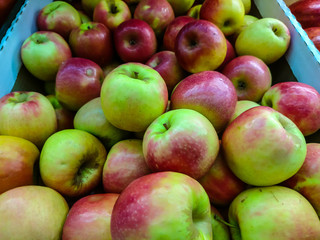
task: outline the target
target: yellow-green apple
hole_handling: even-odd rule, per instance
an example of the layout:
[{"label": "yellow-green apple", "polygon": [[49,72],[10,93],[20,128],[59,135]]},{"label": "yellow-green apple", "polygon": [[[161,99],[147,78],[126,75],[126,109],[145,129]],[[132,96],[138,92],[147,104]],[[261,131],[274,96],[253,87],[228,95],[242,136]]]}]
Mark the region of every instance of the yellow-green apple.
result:
[{"label": "yellow-green apple", "polygon": [[92,134],[98,138],[102,142],[105,147],[107,151],[116,143],[124,139],[129,138],[131,133],[117,128],[111,124],[106,118],[103,112],[101,104],[101,99],[102,98],[98,97],[91,100],[82,106],[76,113],[74,119],[74,128],[77,129],[86,131]]},{"label": "yellow-green apple", "polygon": [[38,159],[40,155],[38,148],[31,142],[22,138],[18,137],[4,135],[0,135],[0,195],[6,191],[16,187],[33,184],[33,171],[35,163]]},{"label": "yellow-green apple", "polygon": [[210,121],[204,116],[196,111],[189,109],[177,109],[166,112],[153,121],[147,129],[143,138],[143,153],[148,167],[153,171],[173,171],[183,173],[197,179],[201,177],[209,170],[217,156],[219,151],[219,140],[216,131]]},{"label": "yellow-green apple", "polygon": [[291,35],[289,30],[287,26],[281,21],[277,19],[273,18],[262,18],[252,23],[248,26],[242,31],[240,33],[236,40],[235,45],[235,50],[238,55],[252,55],[257,57],[264,61],[268,65],[275,62],[283,56],[286,52],[289,46],[291,39]]},{"label": "yellow-green apple", "polygon": [[198,180],[205,190],[209,197],[211,204],[218,206],[228,206],[237,195],[246,189],[247,185],[234,175],[228,166],[220,148],[219,153],[210,169],[206,173],[205,175]]},{"label": "yellow-green apple", "polygon": [[274,185],[286,180],[294,175],[299,170],[303,163],[306,155],[306,141],[303,135],[297,126],[288,118],[279,112],[269,107],[263,106],[256,106],[244,112],[231,122],[223,133],[222,138],[222,143],[223,153],[228,165],[234,174],[243,181],[248,184],[258,186],[265,186]]},{"label": "yellow-green apple", "polygon": [[189,11],[185,14],[188,16],[192,17],[196,19],[200,19],[200,10],[202,6],[202,4],[198,4],[193,6],[188,10]]},{"label": "yellow-green apple", "polygon": [[238,100],[236,104],[235,110],[232,116],[229,121],[229,124],[242,113],[245,112],[245,111],[257,106],[260,106],[260,104],[253,101],[247,100]]},{"label": "yellow-green apple", "polygon": [[302,166],[299,170],[295,175],[284,182],[283,185],[293,189],[297,191],[303,195],[312,205],[316,211],[319,217],[320,215],[320,157],[320,143],[307,143],[307,154],[304,162]]},{"label": "yellow-green apple", "polygon": [[260,102],[260,101],[267,90],[271,87],[272,81],[272,77],[271,72],[267,64],[264,63],[261,59],[254,56],[248,55],[244,55],[233,58],[223,69],[222,73],[231,80],[236,90],[237,94],[238,100],[248,100],[256,102]]},{"label": "yellow-green apple", "polygon": [[236,31],[239,29],[243,22],[245,11],[244,6],[242,0],[205,0],[200,10],[200,18],[211,22],[215,24],[224,34],[226,36],[232,35]]},{"label": "yellow-green apple", "polygon": [[29,36],[23,43],[20,51],[21,53],[21,58],[22,62],[26,68],[32,75],[41,80],[46,81],[54,81],[59,68],[62,63],[73,56],[70,48],[67,42],[58,34],[54,32],[48,31],[38,31]]},{"label": "yellow-green apple", "polygon": [[141,177],[132,182],[120,195],[114,206],[111,218],[111,233],[112,239],[123,240],[142,240],[165,239],[188,240],[212,240],[211,210],[208,196],[200,184],[194,179],[184,174],[173,172],[157,172]]},{"label": "yellow-green apple", "polygon": [[114,44],[117,53],[121,60],[125,62],[136,62],[145,63],[157,50],[157,40],[154,32],[147,22],[139,19],[129,19],[118,26],[113,32]]},{"label": "yellow-green apple", "polygon": [[79,57],[89,59],[100,65],[101,67],[106,65],[113,60],[114,53],[112,40],[112,36],[111,32],[104,24],[96,22],[87,22],[89,23],[84,23],[77,27],[72,30],[69,37],[69,45],[73,53],[73,57]]},{"label": "yellow-green apple", "polygon": [[245,15],[243,21],[242,25],[237,29],[239,30],[237,30],[230,36],[229,37],[229,38],[234,45],[235,43],[235,42],[240,33],[241,32],[246,28],[252,23],[258,20],[259,18],[255,16],[251,15]]},{"label": "yellow-green apple", "polygon": [[212,231],[212,240],[230,240],[230,232],[228,227],[225,223],[225,221],[218,209],[211,205],[211,213]]},{"label": "yellow-green apple", "polygon": [[277,239],[286,240],[292,239],[309,240],[320,239],[320,221],[315,211],[309,202],[300,194],[292,189],[280,186],[271,186],[267,187],[255,187],[247,190],[239,194],[230,205],[229,210],[229,221],[232,227],[230,229],[233,240],[252,240],[256,239],[263,240]]},{"label": "yellow-green apple", "polygon": [[152,121],[165,112],[168,101],[168,92],[165,81],[157,71],[147,65],[140,63],[131,62],[125,63],[112,70],[106,77],[101,88],[101,105],[106,118],[111,124],[118,128],[129,131],[136,132],[144,131]]},{"label": "yellow-green apple", "polygon": [[106,161],[104,165],[102,180],[105,193],[106,192],[120,193],[133,181],[138,178],[151,173],[145,161],[142,148],[142,139],[127,139],[118,142],[112,147],[108,153]]},{"label": "yellow-green apple", "polygon": [[320,27],[320,5],[319,1],[315,0],[304,0],[302,1],[294,1],[291,5],[290,3],[289,8],[291,12],[295,17],[300,24],[301,24],[302,28],[316,27]]},{"label": "yellow-green apple", "polygon": [[103,167],[107,153],[105,148],[99,140],[91,134],[81,130],[75,129],[66,129],[55,133],[48,138],[41,151],[39,165],[41,178],[46,186],[56,190],[65,196],[72,197],[78,197],[87,194],[99,184],[101,180]]},{"label": "yellow-green apple", "polygon": [[63,37],[63,38],[68,39],[70,33],[73,28],[80,26],[81,22],[80,14],[72,5],[65,1],[53,1],[42,8],[38,13],[36,21],[38,30],[43,31],[52,31],[57,33]]},{"label": "yellow-green apple", "polygon": [[31,185],[29,186],[21,186],[7,191],[0,195],[0,214],[1,218],[0,225],[0,239],[20,240],[25,239],[36,239],[57,240],[61,239],[63,226],[69,210],[66,200],[56,191],[50,188],[42,186]]},{"label": "yellow-green apple", "polygon": [[168,2],[167,0],[141,0],[136,7],[134,13],[134,18],[142,20],[149,24],[155,33],[156,37],[162,38],[165,30],[169,23],[173,20],[174,20],[175,16],[174,12],[171,6]]},{"label": "yellow-green apple", "polygon": [[234,112],[237,101],[237,97],[236,90],[231,81],[224,75],[216,71],[203,71],[198,73],[192,74],[180,81],[173,91],[171,96],[170,109],[177,109],[188,108],[197,111],[206,117],[212,124],[217,132],[218,133],[222,132],[225,128]]},{"label": "yellow-green apple", "polygon": [[248,14],[250,12],[251,8],[251,3],[252,5],[251,0],[242,0],[243,6],[244,4],[245,14]]},{"label": "yellow-green apple", "polygon": [[100,66],[94,62],[85,58],[73,57],[62,63],[57,74],[55,84],[55,88],[56,96],[61,105],[70,110],[76,111],[82,106],[89,101],[97,97],[99,97],[102,83],[103,81],[103,72]]},{"label": "yellow-green apple", "polygon": [[177,16],[185,15],[187,12],[193,5],[195,1],[196,0],[166,0],[169,2],[173,9],[176,17]]},{"label": "yellow-green apple", "polygon": [[281,82],[272,86],[264,95],[261,102],[262,105],[271,107],[276,110],[280,112],[287,117],[293,121],[304,135],[305,136],[311,135],[320,129],[320,95],[318,91],[313,87],[307,84],[298,82]]},{"label": "yellow-green apple", "polygon": [[233,44],[227,39],[226,40],[227,46],[227,50],[226,55],[223,62],[222,61],[221,65],[215,70],[221,72],[223,69],[227,64],[228,63],[233,59],[236,57],[237,57]]},{"label": "yellow-green apple", "polygon": [[83,9],[87,14],[88,16],[92,18],[94,10],[96,6],[101,0],[81,0],[81,5]]},{"label": "yellow-green apple", "polygon": [[62,235],[62,240],[87,240],[91,239],[98,240],[111,240],[110,222],[111,218],[112,211],[115,203],[118,198],[119,194],[109,193],[103,193],[99,194],[94,194],[83,197],[76,201],[72,206],[65,221],[63,228]]},{"label": "yellow-green apple", "polygon": [[165,50],[174,51],[175,49],[175,41],[178,34],[182,27],[186,24],[190,22],[195,20],[195,19],[189,16],[179,16],[172,20],[166,28],[166,30],[165,30],[162,42],[163,42],[163,47]]},{"label": "yellow-green apple", "polygon": [[224,35],[218,27],[214,24],[208,21],[204,20],[195,20],[188,23],[182,27],[177,36],[175,42],[175,53],[179,63],[185,70],[191,73],[195,73],[208,70],[215,70],[221,65],[224,60],[226,56],[227,50],[227,46],[226,39]]},{"label": "yellow-green apple", "polygon": [[41,93],[29,91],[15,91],[3,96],[0,100],[0,135],[9,135],[23,138],[32,142],[40,149],[49,136],[57,131],[57,121],[55,111],[49,100],[43,95]]},{"label": "yellow-green apple", "polygon": [[154,69],[161,75],[165,82],[169,93],[170,94],[175,86],[184,78],[185,78],[187,74],[183,68],[180,65],[177,60],[175,53],[172,51],[166,50],[165,50],[155,53],[145,64],[153,68]]},{"label": "yellow-green apple", "polygon": [[318,27],[312,27],[304,29],[310,39],[314,44],[316,48],[320,51],[320,26]]},{"label": "yellow-green apple", "polygon": [[132,18],[132,16],[129,8],[127,4],[127,3],[122,0],[103,0],[98,3],[95,8],[93,14],[93,21],[95,22],[99,22],[103,24],[109,29],[112,31],[123,22]]}]

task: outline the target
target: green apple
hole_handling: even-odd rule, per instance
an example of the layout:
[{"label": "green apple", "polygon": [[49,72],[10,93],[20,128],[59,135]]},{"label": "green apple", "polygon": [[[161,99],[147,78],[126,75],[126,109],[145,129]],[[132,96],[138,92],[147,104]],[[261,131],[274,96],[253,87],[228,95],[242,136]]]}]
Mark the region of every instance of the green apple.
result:
[{"label": "green apple", "polygon": [[186,15],[196,19],[200,19],[200,10],[202,6],[202,4],[198,4],[196,5],[195,5],[189,9]]},{"label": "green apple", "polygon": [[101,0],[81,0],[81,5],[86,14],[91,18],[92,18],[94,10],[96,6]]},{"label": "green apple", "polygon": [[240,33],[252,23],[260,19],[252,15],[245,15],[244,18],[242,25],[241,24],[240,28],[233,33],[232,36],[230,36],[233,41],[234,42],[235,42]]},{"label": "green apple", "polygon": [[242,0],[243,6],[244,4],[245,14],[248,14],[250,12],[251,8],[251,0]]},{"label": "green apple", "polygon": [[174,11],[175,15],[176,16],[185,15],[187,12],[193,5],[195,1],[196,0],[167,0],[171,5]]},{"label": "green apple", "polygon": [[230,240],[230,232],[228,227],[225,223],[225,221],[218,209],[211,205],[211,213],[212,231],[212,240]]},{"label": "green apple", "polygon": [[259,106],[261,105],[253,101],[249,100],[238,100],[236,104],[235,110],[230,120],[229,119],[229,124],[242,113],[245,112],[245,111],[257,106]]}]

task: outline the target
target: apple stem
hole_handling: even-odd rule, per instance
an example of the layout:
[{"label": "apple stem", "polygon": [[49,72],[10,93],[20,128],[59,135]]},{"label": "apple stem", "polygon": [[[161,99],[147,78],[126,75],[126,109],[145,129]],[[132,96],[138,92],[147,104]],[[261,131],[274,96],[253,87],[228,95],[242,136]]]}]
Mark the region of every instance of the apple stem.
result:
[{"label": "apple stem", "polygon": [[114,13],[114,14],[118,12],[117,7],[115,4],[115,0],[110,0],[109,5],[110,8],[112,13]]},{"label": "apple stem", "polygon": [[214,219],[228,226],[233,228],[237,228],[237,227],[229,223],[224,220],[219,216],[216,214],[214,214]]},{"label": "apple stem", "polygon": [[165,122],[163,125],[167,131],[169,128],[168,126]]}]

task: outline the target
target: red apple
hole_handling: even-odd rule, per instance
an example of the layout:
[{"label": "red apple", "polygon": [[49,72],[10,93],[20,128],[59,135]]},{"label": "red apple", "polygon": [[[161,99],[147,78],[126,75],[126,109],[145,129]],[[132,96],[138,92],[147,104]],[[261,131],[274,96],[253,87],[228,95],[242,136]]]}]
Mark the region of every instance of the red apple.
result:
[{"label": "red apple", "polygon": [[310,39],[314,44],[316,48],[320,51],[320,26],[318,27],[312,27],[304,29]]},{"label": "red apple", "polygon": [[231,42],[227,39],[226,38],[227,47],[227,51],[226,56],[224,60],[220,66],[218,67],[217,71],[221,72],[223,69],[230,61],[236,57],[237,57],[234,47]]},{"label": "red apple", "polygon": [[319,27],[320,27],[320,2],[317,0],[301,0],[295,2],[290,5],[289,6],[290,9],[292,14],[296,17],[297,21],[301,24],[302,28]]}]

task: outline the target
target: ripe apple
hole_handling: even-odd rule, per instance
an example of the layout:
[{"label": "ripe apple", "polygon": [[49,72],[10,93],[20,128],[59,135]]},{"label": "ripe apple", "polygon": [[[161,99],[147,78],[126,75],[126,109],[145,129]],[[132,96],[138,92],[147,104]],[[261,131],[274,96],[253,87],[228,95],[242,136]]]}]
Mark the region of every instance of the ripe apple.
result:
[{"label": "ripe apple", "polygon": [[295,124],[288,118],[279,112],[269,107],[263,106],[257,106],[246,111],[241,114],[227,127],[222,136],[222,146],[227,164],[235,175],[247,184],[258,186],[263,186],[274,185],[286,180],[294,175],[303,164],[306,154],[306,142],[304,136]]},{"label": "ripe apple", "polygon": [[218,154],[219,148],[219,140],[216,131],[213,126],[207,118],[201,114],[191,109],[179,109],[166,112],[153,121],[147,129],[143,138],[143,153],[147,164],[152,171],[173,171],[183,173],[197,179],[201,177],[209,170]]},{"label": "ripe apple", "polygon": [[204,19],[213,23],[223,32],[225,36],[231,35],[241,27],[244,18],[245,12],[244,6],[242,0],[206,0],[202,5],[200,12],[200,19]]},{"label": "ripe apple", "polygon": [[300,24],[301,24],[302,28],[319,27],[320,27],[320,5],[319,1],[315,0],[305,0],[301,1],[296,1],[289,5],[289,8],[291,12],[295,17]]},{"label": "ripe apple", "polygon": [[90,17],[94,16],[93,15],[94,10],[96,6],[101,0],[81,0],[81,5],[83,9],[88,15]]},{"label": "ripe apple", "polygon": [[170,4],[172,7],[176,17],[177,16],[185,15],[187,12],[193,5],[195,1],[196,0],[167,0]]},{"label": "ripe apple", "polygon": [[239,194],[230,205],[229,212],[229,220],[231,225],[230,229],[233,240],[248,239],[257,239],[261,240],[280,239],[288,239],[311,240],[320,238],[320,222],[317,215],[311,205],[302,195],[295,191],[285,187],[279,186],[272,186],[268,187],[257,187],[249,189]]},{"label": "ripe apple", "polygon": [[228,226],[223,222],[225,221],[218,209],[211,205],[211,213],[212,231],[212,240],[230,240],[230,232]]},{"label": "ripe apple", "polygon": [[260,104],[253,101],[247,100],[238,100],[236,104],[235,110],[231,118],[230,119],[229,124],[242,113],[245,112],[245,111],[257,106],[260,106]]},{"label": "ripe apple", "polygon": [[117,199],[119,195],[111,193],[103,193],[101,194],[94,194],[83,197],[76,201],[72,206],[69,212],[64,225],[62,235],[62,240],[70,240],[74,239],[81,240],[87,240],[91,239],[98,240],[111,240],[110,223],[112,210]]},{"label": "ripe apple", "polygon": [[81,20],[79,12],[70,4],[64,1],[55,1],[48,4],[42,8],[39,12],[37,16],[37,21],[36,19],[38,30],[43,31],[52,31],[60,34],[63,38],[68,39],[71,30],[81,25]]},{"label": "ripe apple", "polygon": [[15,91],[3,96],[0,100],[0,135],[8,135],[23,138],[32,142],[40,149],[49,136],[56,132],[57,128],[57,121],[55,111],[49,100],[43,95],[41,93],[29,91]]},{"label": "ripe apple", "polygon": [[75,57],[79,57],[89,59],[101,66],[105,66],[113,60],[114,53],[112,39],[112,35],[110,31],[104,24],[95,22],[82,23],[79,27],[73,29],[70,34],[69,39],[69,45]]},{"label": "ripe apple", "polygon": [[25,40],[22,45],[21,50],[21,58],[22,62],[26,68],[32,75],[41,80],[46,81],[54,81],[59,68],[62,63],[63,62],[72,57],[72,53],[68,44],[60,35],[54,32],[48,31],[39,31],[34,33]]},{"label": "ripe apple", "polygon": [[251,0],[242,0],[243,6],[244,4],[245,14],[249,14],[249,13],[251,9]]},{"label": "ripe apple", "polygon": [[29,186],[21,186],[7,191],[0,195],[0,214],[1,218],[0,225],[0,239],[39,239],[54,240],[61,239],[62,229],[69,210],[66,200],[56,191],[50,188],[42,186],[31,185]]},{"label": "ripe apple", "polygon": [[187,11],[186,15],[191,17],[195,19],[200,19],[200,10],[202,6],[202,4],[198,4],[193,6],[188,10],[188,13]]},{"label": "ripe apple", "polygon": [[165,112],[168,101],[168,92],[166,84],[160,74],[152,68],[144,64],[138,63],[130,62],[120,65],[107,75],[103,83],[101,90],[101,102],[103,111],[107,120],[113,125],[118,128],[129,131],[136,132],[144,131],[153,120]]},{"label": "ripe apple", "polygon": [[237,30],[229,37],[233,44],[234,44],[236,40],[240,33],[252,23],[258,20],[259,20],[259,18],[255,16],[251,15],[245,15],[243,21],[242,25],[237,29],[239,30]]},{"label": "ripe apple", "polygon": [[233,59],[223,68],[222,73],[231,80],[236,90],[237,94],[238,100],[248,100],[256,102],[260,101],[267,90],[271,87],[272,81],[272,77],[271,72],[268,66],[260,59],[254,56],[246,55],[242,56],[239,56]]},{"label": "ripe apple", "polygon": [[304,29],[310,39],[314,44],[316,48],[320,51],[320,26],[318,27],[312,27]]},{"label": "ripe apple", "polygon": [[101,180],[103,167],[107,154],[106,150],[100,141],[91,134],[81,130],[75,129],[67,129],[55,133],[49,137],[45,143],[41,152],[39,164],[41,177],[45,185],[56,190],[65,196],[72,197],[78,197],[87,194],[97,186]]},{"label": "ripe apple", "polygon": [[320,95],[315,88],[311,86],[304,83],[296,82],[281,82],[272,86],[264,95],[261,102],[262,105],[271,107],[284,115],[293,121],[304,135],[305,136],[311,135],[320,129]]},{"label": "ripe apple", "polygon": [[193,240],[197,239],[210,240],[212,239],[211,211],[208,197],[201,185],[195,180],[187,175],[175,172],[157,172],[141,177],[132,182],[120,195],[114,206],[111,218],[111,233],[112,239],[123,240],[127,239],[134,240],[167,239],[175,239]]},{"label": "ripe apple", "polygon": [[122,61],[127,62],[138,62],[145,63],[157,50],[157,40],[154,32],[147,22],[139,19],[130,19],[120,24],[114,31],[113,35],[115,48],[118,55]]},{"label": "ripe apple", "polygon": [[242,31],[237,38],[235,44],[236,53],[239,55],[252,55],[259,58],[264,61],[268,65],[276,61],[284,55],[288,49],[291,38],[290,32],[287,26],[281,21],[277,19],[273,18],[262,18],[252,23]]},{"label": "ripe apple", "polygon": [[142,140],[138,139],[127,139],[118,142],[111,148],[107,156],[107,159],[104,165],[102,179],[103,185],[105,192],[121,193],[131,182],[138,178],[151,173],[145,161],[142,148]]},{"label": "ripe apple", "polygon": [[181,81],[174,89],[171,96],[171,102],[170,109],[176,109],[187,108],[197,111],[206,117],[212,124],[217,132],[218,133],[222,132],[225,128],[234,112],[237,101],[237,96],[235,88],[230,80],[222,74],[216,71],[204,71],[198,73],[192,74]]},{"label": "ripe apple", "polygon": [[221,72],[226,65],[233,59],[236,57],[237,57],[233,44],[227,39],[226,40],[227,46],[227,50],[226,55],[223,62],[222,61],[221,65],[215,70]]},{"label": "ripe apple", "polygon": [[191,73],[195,73],[208,70],[214,70],[218,68],[224,60],[226,56],[227,51],[227,47],[226,38],[218,27],[212,23],[208,21],[204,20],[194,20],[194,21],[187,23],[179,32],[176,38],[175,43],[175,53],[179,63],[185,70]]},{"label": "ripe apple", "polygon": [[58,100],[63,106],[72,111],[76,111],[82,106],[89,101],[97,97],[99,97],[102,83],[103,81],[103,72],[100,66],[94,62],[88,59],[84,58],[73,57],[64,62],[59,69],[56,78],[56,82],[55,86],[56,96]]}]

